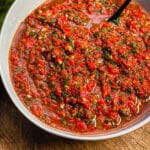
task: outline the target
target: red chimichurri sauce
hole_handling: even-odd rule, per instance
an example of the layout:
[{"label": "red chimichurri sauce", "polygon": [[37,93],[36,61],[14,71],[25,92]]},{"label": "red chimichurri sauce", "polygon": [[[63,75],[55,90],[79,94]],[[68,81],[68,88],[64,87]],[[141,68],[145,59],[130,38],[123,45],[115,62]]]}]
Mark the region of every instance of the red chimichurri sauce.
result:
[{"label": "red chimichurri sauce", "polygon": [[10,68],[12,81],[15,89],[20,99],[31,112],[41,120],[47,124],[77,132],[88,132],[114,128],[118,126],[123,122],[130,120],[140,112],[148,102],[150,98],[150,21],[149,16],[138,4],[133,2],[129,5],[118,19],[113,24],[105,20],[116,11],[122,4],[125,0],[69,0],[53,4],[55,3],[48,2],[35,10],[25,19],[17,33],[13,42],[10,52]]}]

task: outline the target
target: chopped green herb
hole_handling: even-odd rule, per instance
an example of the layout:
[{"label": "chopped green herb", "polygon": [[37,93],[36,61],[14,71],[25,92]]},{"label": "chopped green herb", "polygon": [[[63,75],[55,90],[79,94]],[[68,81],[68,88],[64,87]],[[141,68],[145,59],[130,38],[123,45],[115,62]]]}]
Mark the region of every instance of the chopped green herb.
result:
[{"label": "chopped green herb", "polygon": [[103,51],[102,50],[102,47],[98,46],[96,46],[96,50],[99,52]]},{"label": "chopped green herb", "polygon": [[50,98],[53,100],[57,100],[57,96],[53,93],[50,93]]},{"label": "chopped green herb", "polygon": [[103,30],[102,28],[102,32],[106,33],[109,32],[109,29],[104,28]]},{"label": "chopped green herb", "polygon": [[109,96],[111,95],[107,96],[105,101],[108,102],[112,101],[111,100],[111,96]]},{"label": "chopped green herb", "polygon": [[63,86],[64,86],[68,85],[69,77],[67,78],[65,78],[63,82]]},{"label": "chopped green herb", "polygon": [[132,92],[132,90],[129,86],[126,90],[127,95],[128,94],[131,94]]},{"label": "chopped green herb", "polygon": [[119,25],[120,19],[121,18],[117,18],[117,19],[113,21],[116,25]]},{"label": "chopped green herb", "polygon": [[52,19],[47,21],[50,23],[54,23],[58,21],[56,19]]},{"label": "chopped green herb", "polygon": [[112,60],[112,53],[110,48],[108,47],[106,47],[103,49],[104,59],[108,60]]},{"label": "chopped green herb", "polygon": [[68,39],[73,49],[75,48],[75,44],[73,39],[70,37]]}]

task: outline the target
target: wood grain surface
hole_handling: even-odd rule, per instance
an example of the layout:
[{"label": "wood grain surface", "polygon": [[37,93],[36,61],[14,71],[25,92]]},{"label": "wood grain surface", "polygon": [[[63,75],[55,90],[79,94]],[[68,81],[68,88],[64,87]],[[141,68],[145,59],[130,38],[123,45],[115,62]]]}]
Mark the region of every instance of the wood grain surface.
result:
[{"label": "wood grain surface", "polygon": [[150,150],[150,123],[135,131],[126,135],[116,138],[108,140],[100,141],[91,141],[93,142],[85,141],[75,141],[61,138],[47,133],[35,126],[26,119],[17,109],[11,101],[2,84],[0,80],[0,150]]}]

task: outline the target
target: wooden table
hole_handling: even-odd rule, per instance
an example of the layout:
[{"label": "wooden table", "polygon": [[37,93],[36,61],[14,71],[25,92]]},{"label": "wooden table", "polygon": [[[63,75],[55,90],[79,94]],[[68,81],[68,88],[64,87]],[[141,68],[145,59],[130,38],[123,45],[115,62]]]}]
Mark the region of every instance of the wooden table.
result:
[{"label": "wooden table", "polygon": [[95,141],[91,142],[87,141],[75,141],[61,138],[47,133],[35,126],[31,123],[19,112],[11,101],[2,84],[0,80],[0,150],[71,150],[125,150],[149,150],[150,148],[150,123],[139,129],[129,134],[116,138],[108,140],[100,141]]}]

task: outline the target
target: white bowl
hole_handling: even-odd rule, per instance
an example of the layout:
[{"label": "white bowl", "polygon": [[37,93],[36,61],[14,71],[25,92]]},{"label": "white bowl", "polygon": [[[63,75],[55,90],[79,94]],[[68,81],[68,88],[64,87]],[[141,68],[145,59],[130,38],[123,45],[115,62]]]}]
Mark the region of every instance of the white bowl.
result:
[{"label": "white bowl", "polygon": [[1,31],[0,38],[0,67],[1,77],[5,87],[11,99],[15,105],[24,116],[33,123],[37,126],[46,131],[53,134],[63,137],[71,139],[82,140],[102,140],[120,136],[124,134],[128,133],[142,126],[150,121],[150,107],[147,107],[147,109],[135,119],[132,121],[116,129],[111,130],[103,133],[97,134],[84,134],[80,135],[78,134],[72,133],[51,127],[43,123],[28,111],[19,99],[15,92],[11,82],[9,71],[9,63],[8,59],[9,53],[9,49],[14,35],[21,21],[34,9],[40,4],[45,1],[43,0],[16,0],[10,9],[6,17]]}]

